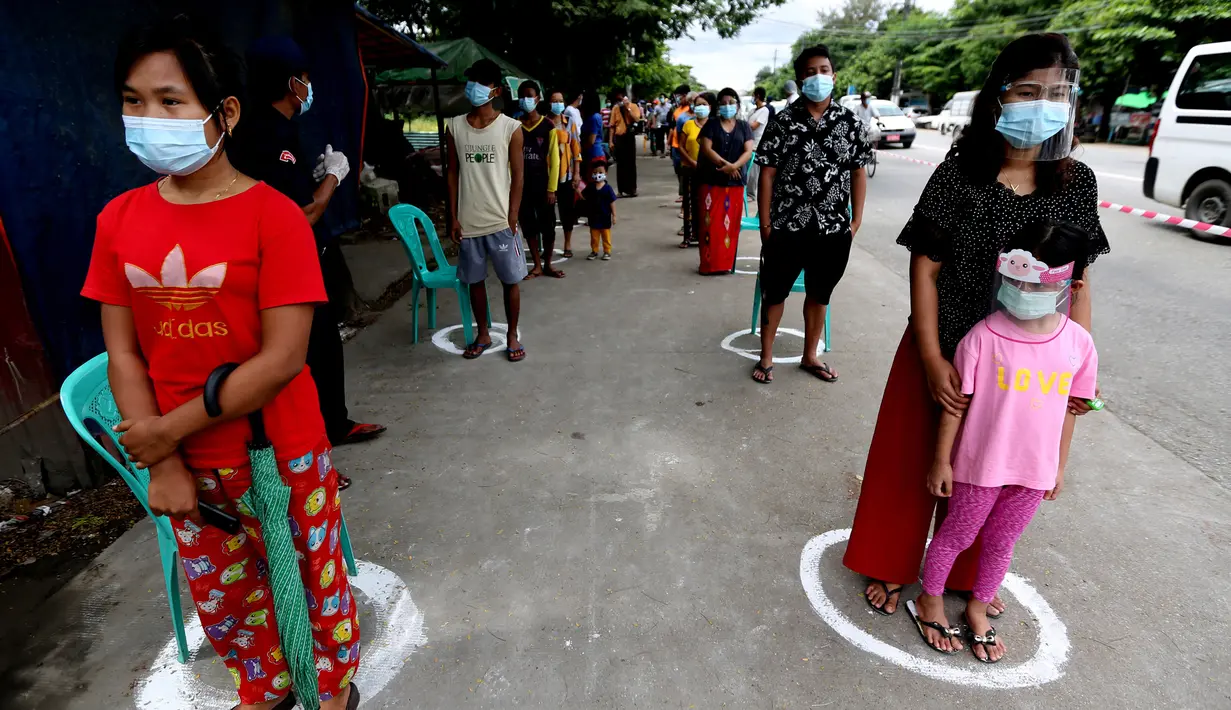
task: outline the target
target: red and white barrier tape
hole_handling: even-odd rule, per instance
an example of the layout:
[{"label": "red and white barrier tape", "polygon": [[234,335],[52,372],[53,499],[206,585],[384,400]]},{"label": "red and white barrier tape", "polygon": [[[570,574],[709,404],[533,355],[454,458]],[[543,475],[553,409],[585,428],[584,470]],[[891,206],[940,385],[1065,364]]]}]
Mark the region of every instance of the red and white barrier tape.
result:
[{"label": "red and white barrier tape", "polygon": [[[1099,203],[1100,208],[1109,209],[1144,218],[1156,222],[1204,232],[1216,236],[1231,236],[1231,227],[1218,226],[1190,219],[1178,217],[1157,212],[1123,205],[1104,200]],[[917,159],[883,151],[878,151],[877,156],[886,156],[905,161],[933,167],[939,167],[937,163]]]}]

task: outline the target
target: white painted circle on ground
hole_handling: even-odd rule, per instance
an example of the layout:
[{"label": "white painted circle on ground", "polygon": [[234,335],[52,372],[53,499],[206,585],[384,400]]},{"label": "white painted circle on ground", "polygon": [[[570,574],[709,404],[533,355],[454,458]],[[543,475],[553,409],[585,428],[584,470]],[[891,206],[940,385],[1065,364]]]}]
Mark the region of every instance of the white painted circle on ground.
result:
[{"label": "white painted circle on ground", "polygon": [[[758,256],[737,256],[736,261],[747,261],[758,262],[759,265],[760,257]],[[733,273],[745,275],[758,275],[758,271],[749,271],[736,268]]]},{"label": "white painted circle on ground", "polygon": [[[869,634],[845,616],[825,594],[820,569],[823,554],[830,546],[848,540],[851,532],[849,528],[830,531],[811,539],[804,547],[800,562],[800,579],[813,609],[827,624],[858,648],[880,657],[898,666],[931,678],[965,686],[1002,689],[1038,686],[1059,679],[1070,649],[1066,627],[1049,605],[1026,579],[1010,572],[1006,577],[1000,591],[1009,593],[1036,619],[1039,629],[1039,646],[1033,657],[1017,665],[1004,663],[970,668],[957,665],[951,660],[941,663],[909,653]],[[920,651],[931,653],[922,644],[920,639]]]},{"label": "white painted circle on ground", "polygon": [[[742,329],[725,337],[721,343],[722,348],[750,360],[759,361],[760,357],[760,350],[739,348],[733,345],[733,341],[740,336],[751,336],[749,332]],[[792,335],[802,339],[805,335],[802,331],[791,328],[779,327],[777,333],[778,340],[784,335]],[[802,362],[802,355],[784,357],[774,357],[772,362],[782,364],[797,364]],[[824,351],[824,341],[818,343],[817,356],[820,357]],[[760,332],[758,327],[756,333],[759,337]]]},{"label": "white painted circle on ground", "polygon": [[[452,342],[449,337],[454,331],[461,330],[463,325],[457,324],[436,331],[432,337],[433,344],[439,349],[447,353],[455,355],[462,355],[464,351]],[[499,352],[503,354],[507,346],[507,324],[495,322],[489,327],[493,345],[481,354],[484,356]]]},{"label": "white painted circle on ground", "polygon": [[[361,706],[374,699],[397,674],[413,652],[426,643],[423,613],[414,603],[404,582],[394,572],[369,562],[357,560],[358,575],[350,578],[352,589],[362,592],[363,597],[355,600],[363,612],[372,612],[371,620],[363,622],[361,630],[361,662],[354,681],[362,690]],[[179,664],[177,644],[173,635],[152,663],[153,672],[135,685],[135,707],[153,710],[183,710],[231,707],[236,701],[235,689],[229,674],[221,670],[215,674],[225,686],[221,687],[205,682],[193,668],[196,663],[214,664],[218,659],[206,638],[197,614],[192,612],[185,625],[188,646],[191,650],[188,664]]]},{"label": "white painted circle on ground", "polygon": [[[559,249],[554,249],[553,253],[561,258],[553,258],[552,262],[553,266],[561,264],[569,261],[569,257],[563,257],[564,251]],[[533,261],[526,261],[526,266],[533,268]],[[527,250],[527,255],[530,255]]]}]

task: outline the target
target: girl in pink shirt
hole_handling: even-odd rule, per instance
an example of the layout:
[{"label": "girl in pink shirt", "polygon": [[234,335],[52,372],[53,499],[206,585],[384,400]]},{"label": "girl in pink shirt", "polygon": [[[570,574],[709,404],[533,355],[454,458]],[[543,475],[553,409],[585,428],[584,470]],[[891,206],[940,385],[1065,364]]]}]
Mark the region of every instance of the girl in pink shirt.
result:
[{"label": "girl in pink shirt", "polygon": [[945,581],[958,555],[981,534],[984,542],[975,583],[964,615],[966,639],[977,659],[990,664],[1001,660],[1006,649],[988,620],[988,607],[1008,571],[1014,546],[1043,500],[1055,500],[1061,489],[1075,418],[1068,410],[1069,396],[1094,399],[1098,357],[1090,334],[1067,316],[1070,292],[1081,289],[1091,241],[1085,232],[1072,224],[1049,221],[1028,225],[1012,238],[997,262],[996,311],[972,328],[957,348],[954,364],[961,378],[961,392],[972,398],[963,418],[943,413],[933,467],[927,484],[932,495],[948,498],[948,514],[933,537],[924,565],[921,596],[906,606],[928,646],[947,655],[961,651],[960,628],[948,625],[942,602]]}]

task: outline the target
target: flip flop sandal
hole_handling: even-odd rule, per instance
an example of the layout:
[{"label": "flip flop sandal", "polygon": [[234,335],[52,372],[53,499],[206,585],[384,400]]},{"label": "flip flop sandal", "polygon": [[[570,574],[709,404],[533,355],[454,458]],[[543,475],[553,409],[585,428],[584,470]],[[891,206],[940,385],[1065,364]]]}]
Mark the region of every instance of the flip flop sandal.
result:
[{"label": "flip flop sandal", "polygon": [[[759,362],[754,367],[752,379],[759,384],[767,385],[773,383],[771,378],[774,367],[772,365],[767,368],[762,366]],[[754,375],[759,372],[765,375],[765,379],[757,379]]]},{"label": "flip flop sandal", "polygon": [[958,626],[946,627],[936,622],[927,621],[920,619],[913,600],[904,602],[908,613],[915,624],[919,633],[928,647],[935,651],[944,655],[956,655],[959,650],[944,650],[935,646],[930,642],[924,629],[925,626],[940,632],[946,638],[960,638],[963,630]]},{"label": "flip flop sandal", "polygon": [[492,347],[492,343],[480,344],[478,342],[469,344],[463,354],[463,358],[470,360],[477,359],[488,349]]},{"label": "flip flop sandal", "polygon": [[378,424],[355,423],[350,430],[335,446],[358,443],[372,439],[378,436],[386,431],[386,427]]},{"label": "flip flop sandal", "polygon": [[352,482],[351,478],[338,472],[337,476],[338,480],[338,490],[339,492],[343,491],[347,489],[351,486]]},{"label": "flip flop sandal", "polygon": [[[293,710],[297,702],[296,698],[293,691],[286,696],[272,710]],[[237,705],[231,710],[237,710],[241,705]],[[348,710],[350,710],[349,703],[348,704]]]},{"label": "flip flop sandal", "polygon": [[823,363],[818,366],[799,365],[801,369],[823,381],[831,383],[836,381],[838,377],[833,371],[827,363]]},{"label": "flip flop sandal", "polygon": [[[993,664],[997,663],[1004,658],[992,660],[989,649],[997,645],[997,630],[992,626],[985,635],[979,635],[974,633],[964,614],[963,616],[963,622],[967,627],[965,637],[972,652],[976,659],[985,664]],[[980,657],[974,650],[976,645],[983,646],[986,658]]]},{"label": "flip flop sandal", "polygon": [[570,250],[564,250],[563,255],[564,258],[572,258],[574,253]]},{"label": "flip flop sandal", "polygon": [[555,269],[545,270],[543,272],[544,276],[558,279],[562,279],[566,277],[565,273],[559,270]]},{"label": "flip flop sandal", "polygon": [[899,586],[897,589],[889,590],[886,583],[880,580],[869,580],[873,584],[879,585],[885,593],[886,598],[881,607],[877,607],[865,593],[865,601],[870,608],[875,612],[883,616],[892,616],[897,611],[897,604],[892,612],[886,611],[883,607],[888,604],[890,598],[901,593],[905,586]]},{"label": "flip flop sandal", "polygon": [[515,363],[524,361],[526,357],[525,347],[520,347],[516,350],[510,349],[506,349],[507,359],[511,362]]},{"label": "flip flop sandal", "polygon": [[[968,601],[973,597],[972,592],[968,591],[954,590],[950,590],[946,589],[945,591],[965,600]],[[998,611],[989,604],[986,615],[993,620],[999,619],[1005,612],[1003,611]]]}]

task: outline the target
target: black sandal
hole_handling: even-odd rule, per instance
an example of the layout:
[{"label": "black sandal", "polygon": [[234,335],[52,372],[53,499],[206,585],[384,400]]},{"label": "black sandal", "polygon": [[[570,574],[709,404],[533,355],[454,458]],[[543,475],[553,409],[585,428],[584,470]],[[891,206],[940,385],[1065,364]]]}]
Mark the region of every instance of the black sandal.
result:
[{"label": "black sandal", "polygon": [[[762,384],[772,384],[772,373],[774,366],[764,367],[759,362],[754,366],[754,370],[752,376],[753,381]],[[764,379],[757,379],[755,375],[759,372],[764,375]]]},{"label": "black sandal", "polygon": [[870,608],[875,612],[883,616],[891,616],[896,612],[897,608],[896,604],[893,612],[886,611],[883,607],[888,603],[890,598],[901,593],[904,587],[900,585],[897,589],[889,590],[886,582],[874,579],[869,582],[881,586],[885,593],[886,598],[881,607],[877,607],[866,594],[864,595],[865,601]]},{"label": "black sandal", "polygon": [[947,651],[932,644],[924,630],[924,626],[940,632],[945,638],[960,638],[963,630],[958,626],[946,627],[936,622],[927,621],[920,619],[913,600],[908,600],[905,604],[907,611],[917,628],[926,645],[933,650],[944,655],[955,655],[961,651],[952,649]]},{"label": "black sandal", "polygon": [[[989,648],[997,646],[997,632],[994,627],[990,627],[989,631],[984,635],[975,634],[964,614],[963,616],[963,623],[967,626],[965,637],[972,652],[976,659],[985,664],[993,664],[997,663],[1005,657],[1002,655],[1001,659],[991,659]],[[974,650],[976,645],[982,646],[984,650],[985,658],[979,656]]]},{"label": "black sandal", "polygon": [[[996,610],[989,602],[986,615],[990,620],[997,620],[1006,612]],[[973,598],[973,593],[969,591],[952,590],[946,589],[946,593],[951,593],[967,601]]]},{"label": "black sandal", "polygon": [[826,382],[832,383],[839,379],[837,375],[827,363],[822,363],[819,365],[805,365],[801,364],[800,368],[804,371]]}]

